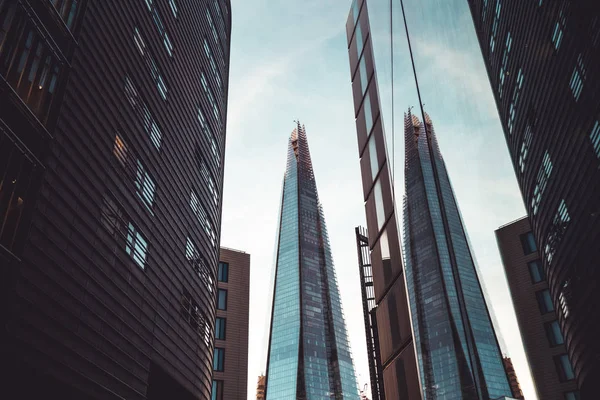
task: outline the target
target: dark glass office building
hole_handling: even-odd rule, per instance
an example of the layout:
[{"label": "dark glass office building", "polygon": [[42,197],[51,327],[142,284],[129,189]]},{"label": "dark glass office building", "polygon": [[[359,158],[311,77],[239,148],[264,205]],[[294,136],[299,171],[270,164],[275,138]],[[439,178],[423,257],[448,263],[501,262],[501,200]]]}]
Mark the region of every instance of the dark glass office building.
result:
[{"label": "dark glass office building", "polygon": [[600,377],[600,324],[590,322],[597,321],[600,302],[599,279],[600,235],[600,6],[596,0],[572,1],[567,0],[539,1],[470,0],[470,8],[514,168],[540,253],[552,300],[559,312],[559,321],[583,399],[597,398],[597,381]]},{"label": "dark glass office building", "polygon": [[457,399],[495,399],[512,396],[499,347],[476,270],[476,264],[438,143],[432,121],[426,113],[424,123],[409,110],[405,115],[405,155],[404,249],[406,277],[411,309],[413,328],[424,399],[448,398]]},{"label": "dark glass office building", "polygon": [[231,13],[229,1],[156,0],[106,1],[70,0],[0,0],[0,371],[0,398],[45,398],[210,399],[213,341],[227,97]]},{"label": "dark glass office building", "polygon": [[267,373],[266,399],[359,399],[358,386],[351,356],[324,216],[318,197],[315,178],[309,151],[305,128],[298,123],[289,140],[278,233],[274,291],[271,320]]}]

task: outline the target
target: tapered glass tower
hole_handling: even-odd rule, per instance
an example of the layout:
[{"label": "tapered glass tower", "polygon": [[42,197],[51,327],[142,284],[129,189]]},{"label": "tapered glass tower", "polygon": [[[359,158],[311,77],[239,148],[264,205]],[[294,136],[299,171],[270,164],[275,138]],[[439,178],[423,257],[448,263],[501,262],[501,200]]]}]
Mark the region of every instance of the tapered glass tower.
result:
[{"label": "tapered glass tower", "polygon": [[298,123],[288,142],[287,166],[284,179],[277,249],[274,290],[267,372],[266,399],[359,399],[358,388],[349,346],[323,212],[318,197],[314,175],[304,126]]},{"label": "tapered glass tower", "polygon": [[425,125],[409,111],[405,116],[405,178],[406,194],[404,211],[405,269],[424,399],[497,399],[511,396],[511,391],[503,365],[501,354],[476,270],[475,262],[430,118],[425,113]]}]

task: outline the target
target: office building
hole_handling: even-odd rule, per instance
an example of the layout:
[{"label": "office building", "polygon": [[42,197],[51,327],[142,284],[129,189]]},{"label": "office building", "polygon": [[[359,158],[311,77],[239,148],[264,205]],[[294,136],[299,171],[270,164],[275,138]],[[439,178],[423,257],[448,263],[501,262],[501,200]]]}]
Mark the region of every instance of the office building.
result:
[{"label": "office building", "polygon": [[359,399],[359,393],[345,325],[323,211],[319,199],[305,129],[299,122],[289,138],[278,231],[274,292],[272,308],[268,357],[266,397],[270,399],[309,399],[318,398]]},{"label": "office building", "polygon": [[2,286],[0,344],[1,394],[3,398],[45,398],[210,399],[216,290],[227,97],[231,11],[229,0],[198,2],[187,0],[76,1],[72,0],[0,0],[0,280]]},{"label": "office building", "polygon": [[469,4],[483,56],[515,172],[530,221],[552,301],[558,312],[558,320],[583,399],[597,397],[597,380],[600,376],[600,324],[589,324],[597,318],[600,302],[600,293],[597,289],[600,273],[594,260],[600,259],[600,158],[600,10],[596,0],[511,2],[499,0],[471,0]]},{"label": "office building", "polygon": [[250,266],[250,255],[242,251],[221,247],[217,275],[217,307],[215,325],[215,346],[213,356],[212,400],[247,400],[249,314]]},{"label": "office building", "polygon": [[258,378],[257,384],[256,395],[256,400],[265,400],[266,380],[266,376],[261,374]]},{"label": "office building", "polygon": [[503,363],[502,357],[475,266],[476,261],[470,245],[437,139],[432,121],[426,113],[423,123],[409,109],[405,116],[405,188],[404,217],[404,253],[407,284],[424,398],[436,398],[442,394],[457,399],[495,399],[512,396]]},{"label": "office building", "polygon": [[511,358],[507,357],[503,357],[504,366],[509,382],[513,398],[518,400],[522,400],[524,399],[523,395]]},{"label": "office building", "polygon": [[557,310],[551,300],[548,282],[537,245],[528,218],[524,217],[501,227],[495,232],[504,267],[522,339],[538,398],[546,400],[578,400],[577,386],[562,334],[558,322]]}]

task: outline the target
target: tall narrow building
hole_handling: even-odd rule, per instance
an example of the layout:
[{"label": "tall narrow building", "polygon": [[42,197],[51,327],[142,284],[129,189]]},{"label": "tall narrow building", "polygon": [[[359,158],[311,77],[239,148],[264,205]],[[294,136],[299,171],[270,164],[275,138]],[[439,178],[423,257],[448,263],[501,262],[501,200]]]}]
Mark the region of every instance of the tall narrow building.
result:
[{"label": "tall narrow building", "polygon": [[425,114],[425,124],[409,111],[405,115],[405,172],[404,241],[406,278],[410,300],[413,327],[424,399],[448,398],[457,399],[495,399],[512,396],[501,354],[476,270],[475,261],[435,134],[431,119]]},{"label": "tall narrow building", "polygon": [[284,178],[278,240],[267,371],[266,399],[359,399],[359,393],[349,346],[323,212],[319,200],[304,126],[298,123],[288,142],[287,166]]},{"label": "tall narrow building", "polygon": [[512,162],[548,283],[550,297],[557,311],[558,322],[583,399],[598,399],[598,380],[600,376],[600,324],[596,323],[600,301],[599,281],[600,237],[600,7],[597,0],[514,1],[498,0],[470,0],[469,5]]}]

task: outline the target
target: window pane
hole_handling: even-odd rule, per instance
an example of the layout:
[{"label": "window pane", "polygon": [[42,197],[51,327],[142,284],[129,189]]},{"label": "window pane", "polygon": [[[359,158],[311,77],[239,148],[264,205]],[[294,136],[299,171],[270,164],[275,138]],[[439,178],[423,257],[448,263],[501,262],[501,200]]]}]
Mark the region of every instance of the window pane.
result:
[{"label": "window pane", "polygon": [[371,136],[369,140],[369,150],[370,164],[372,175],[372,179],[375,179],[376,176],[379,171],[379,165],[377,151],[375,138],[375,134],[371,135]]},{"label": "window pane", "polygon": [[548,289],[546,289],[536,293],[537,298],[541,313],[544,314],[549,312],[554,311],[554,307],[551,298],[550,294]]},{"label": "window pane", "polygon": [[226,320],[226,319],[221,317],[217,317],[216,319],[215,328],[215,339],[224,340],[225,340]]},{"label": "window pane", "polygon": [[224,262],[219,262],[218,269],[218,280],[221,282],[228,282],[228,270],[229,264]]},{"label": "window pane", "polygon": [[380,230],[385,220],[385,212],[384,208],[382,191],[381,184],[381,179],[378,179],[373,190],[374,190],[374,199],[376,210],[377,222],[378,230]]},{"label": "window pane", "polygon": [[555,358],[555,362],[559,376],[561,381],[565,381],[574,379],[574,373],[569,359],[566,353],[556,357]]},{"label": "window pane", "polygon": [[217,308],[221,310],[226,310],[227,308],[227,290],[223,289],[218,289]]},{"label": "window pane", "polygon": [[551,346],[559,345],[565,343],[559,326],[558,321],[555,320],[545,325],[546,333]]},{"label": "window pane", "polygon": [[579,392],[577,391],[571,391],[573,392],[569,392],[565,393],[565,397],[564,395],[565,400],[578,400],[580,399]]},{"label": "window pane", "polygon": [[523,250],[526,255],[531,253],[537,251],[537,248],[534,237],[532,232],[529,232],[521,236],[521,240],[523,248]]},{"label": "window pane", "polygon": [[530,274],[532,281],[532,283],[538,283],[544,280],[545,280],[545,274],[540,260],[534,260],[536,261],[529,262],[528,265]]},{"label": "window pane", "polygon": [[223,371],[224,367],[224,349],[220,348],[215,348],[214,352],[213,363],[213,367],[214,371]]}]

